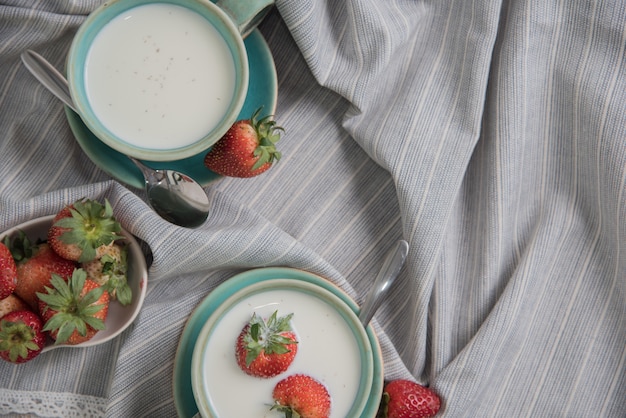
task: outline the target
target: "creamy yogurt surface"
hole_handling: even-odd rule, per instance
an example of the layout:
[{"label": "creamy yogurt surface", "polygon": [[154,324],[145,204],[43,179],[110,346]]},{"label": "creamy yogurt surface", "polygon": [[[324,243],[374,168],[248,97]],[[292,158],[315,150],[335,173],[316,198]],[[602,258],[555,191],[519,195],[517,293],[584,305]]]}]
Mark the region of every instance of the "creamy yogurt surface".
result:
[{"label": "creamy yogurt surface", "polygon": [[[209,399],[220,418],[248,417],[268,418],[282,416],[276,412],[269,410],[273,403],[272,392],[277,382],[290,375],[298,373],[308,374],[320,381],[327,387],[331,397],[331,418],[346,418],[357,394],[361,373],[359,349],[353,332],[339,313],[322,299],[300,291],[289,289],[274,289],[254,294],[243,299],[227,312],[216,325],[206,345],[203,375]],[[293,312],[292,325],[299,342],[298,351],[294,361],[286,372],[269,379],[254,378],[244,373],[237,365],[234,351],[237,337],[254,312],[267,319],[277,309],[279,317]]]},{"label": "creamy yogurt surface", "polygon": [[85,85],[87,96],[95,114],[110,131],[131,145],[151,149],[173,149],[192,144],[210,132],[224,116],[234,95],[235,83],[235,66],[233,57],[225,41],[212,24],[196,12],[177,5],[158,3],[135,7],[121,14],[105,25],[97,35],[87,55],[85,71]]}]

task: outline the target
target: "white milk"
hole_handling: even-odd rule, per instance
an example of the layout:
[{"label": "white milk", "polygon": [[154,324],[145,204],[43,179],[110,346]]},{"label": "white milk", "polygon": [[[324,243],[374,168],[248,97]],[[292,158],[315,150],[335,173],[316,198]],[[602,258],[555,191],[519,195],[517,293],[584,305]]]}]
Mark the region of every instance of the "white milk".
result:
[{"label": "white milk", "polygon": [[[277,382],[290,375],[298,373],[308,374],[325,384],[331,396],[331,418],[346,418],[358,391],[361,372],[359,351],[355,336],[343,318],[325,302],[320,299],[298,291],[280,289],[263,292],[247,297],[226,313],[216,327],[206,347],[207,359],[204,370],[205,385],[209,390],[212,403],[220,418],[235,418],[239,417],[262,418],[281,416],[268,412],[273,403],[272,392]],[[297,353],[293,363],[285,373],[269,379],[254,378],[244,373],[237,365],[234,352],[237,337],[254,312],[267,319],[277,309],[279,317],[293,312],[292,325],[299,341]]]},{"label": "white milk", "polygon": [[213,25],[198,14],[183,7],[169,4],[149,4],[130,9],[107,24],[96,37],[87,55],[85,78],[88,99],[96,115],[109,130],[130,144],[143,148],[160,149],[172,149],[194,143],[212,130],[224,116],[234,94],[235,79],[234,60],[225,42]]}]

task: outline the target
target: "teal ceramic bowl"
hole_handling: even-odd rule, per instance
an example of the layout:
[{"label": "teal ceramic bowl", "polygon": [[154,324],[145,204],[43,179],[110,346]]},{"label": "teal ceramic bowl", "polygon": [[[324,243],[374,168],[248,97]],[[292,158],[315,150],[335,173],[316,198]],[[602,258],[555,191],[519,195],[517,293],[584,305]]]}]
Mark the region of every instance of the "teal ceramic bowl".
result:
[{"label": "teal ceramic bowl", "polygon": [[[248,54],[250,73],[247,97],[238,119],[248,119],[257,109],[262,108],[264,112],[263,116],[275,114],[277,103],[277,75],[271,51],[261,32],[257,29],[250,34],[244,41]],[[125,155],[109,147],[97,138],[85,125],[80,117],[73,111],[66,106],[65,111],[70,128],[83,152],[102,170],[115,179],[129,186],[141,189],[145,188],[145,181],[142,173]],[[150,167],[172,169],[189,175],[205,187],[222,177],[204,167],[203,160],[207,152],[203,152],[182,160],[163,162],[146,161]]]},{"label": "teal ceramic bowl", "polygon": [[[71,96],[77,112],[84,123],[93,134],[106,145],[123,154],[150,161],[173,161],[191,157],[208,149],[217,142],[236,120],[244,104],[248,88],[249,70],[247,53],[241,36],[233,21],[218,7],[209,0],[108,0],[92,12],[80,27],[74,38],[67,58],[66,69]],[[133,8],[150,4],[167,4],[186,8],[205,18],[223,37],[233,58],[235,67],[235,90],[223,118],[206,134],[195,142],[175,148],[156,149],[140,147],[122,139],[116,135],[99,120],[90,103],[86,86],[85,66],[91,45],[102,29],[113,19]]]},{"label": "teal ceramic bowl", "polygon": [[[308,374],[325,385],[331,397],[331,417],[370,417],[371,399],[379,399],[378,382],[382,379],[376,366],[380,362],[377,343],[373,346],[366,329],[362,326],[354,309],[337,293],[315,283],[277,275],[276,278],[256,282],[233,291],[206,320],[196,340],[192,356],[191,380],[195,401],[201,416],[215,418],[227,416],[266,416],[272,403],[272,389],[279,381],[292,374]],[[267,380],[249,376],[239,369],[235,361],[234,346],[240,331],[254,313],[268,318],[275,310],[280,317],[293,312],[292,324],[299,342],[295,360],[286,372]],[[230,280],[221,286],[238,286],[236,280],[229,284]]]},{"label": "teal ceramic bowl", "polygon": [[[205,297],[194,309],[190,315],[181,334],[175,358],[173,374],[173,392],[177,415],[182,418],[192,418],[197,416],[199,409],[193,396],[192,377],[192,357],[199,335],[209,317],[231,296],[239,290],[253,284],[269,281],[278,278],[286,278],[315,284],[333,293],[349,306],[355,313],[359,313],[359,307],[348,295],[332,283],[324,278],[312,273],[298,269],[282,267],[256,268],[234,276],[218,286]],[[367,334],[373,351],[374,369],[374,378],[370,395],[365,409],[359,418],[373,418],[377,416],[383,389],[384,379],[384,370],[381,350],[374,330],[370,324],[367,328]]]}]

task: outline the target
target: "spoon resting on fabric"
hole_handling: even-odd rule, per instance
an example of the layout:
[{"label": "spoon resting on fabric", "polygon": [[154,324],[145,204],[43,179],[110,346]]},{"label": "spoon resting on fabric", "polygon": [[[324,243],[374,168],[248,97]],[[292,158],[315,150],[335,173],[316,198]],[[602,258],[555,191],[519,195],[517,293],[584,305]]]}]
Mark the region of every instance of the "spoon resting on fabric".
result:
[{"label": "spoon resting on fabric", "polygon": [[[149,203],[156,213],[166,220],[174,224],[189,228],[199,227],[207,218],[209,211],[209,204],[208,197],[200,184],[190,177],[177,171],[164,169],[153,169],[131,156],[127,157],[140,169],[145,180],[145,189],[147,193]],[[71,97],[67,79],[50,63],[39,54],[31,50],[26,50],[21,55],[22,62],[35,78],[54,95],[72,110],[76,111]]]},{"label": "spoon resting on fabric", "polygon": [[372,288],[367,295],[358,315],[360,320],[364,327],[367,327],[372,318],[391,288],[391,285],[399,274],[404,264],[408,251],[409,247],[407,242],[403,240],[399,240],[395,245],[388,253]]}]

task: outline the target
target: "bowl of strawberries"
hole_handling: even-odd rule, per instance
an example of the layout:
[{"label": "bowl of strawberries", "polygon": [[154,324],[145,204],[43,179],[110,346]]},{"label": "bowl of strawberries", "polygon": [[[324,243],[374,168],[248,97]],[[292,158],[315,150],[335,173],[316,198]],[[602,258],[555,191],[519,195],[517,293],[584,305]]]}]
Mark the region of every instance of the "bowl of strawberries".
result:
[{"label": "bowl of strawberries", "polygon": [[202,326],[194,345],[191,363],[191,381],[195,402],[202,417],[247,416],[277,417],[294,416],[331,418],[356,417],[374,417],[378,408],[383,378],[381,354],[377,339],[370,328],[364,328],[358,318],[356,304],[344,293],[325,279],[303,271],[285,268],[268,268],[248,271],[234,277],[221,284],[212,293],[228,295],[208,317]]},{"label": "bowl of strawberries", "polygon": [[145,258],[137,241],[116,219],[108,200],[102,203],[95,200],[80,199],[55,214],[31,220],[0,233],[0,358],[15,363],[30,361],[41,353],[60,347],[87,347],[107,342],[122,333],[134,321],[142,306],[146,294],[147,270]]}]

